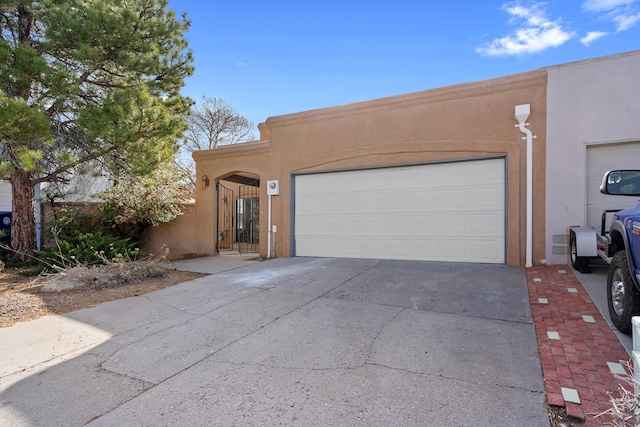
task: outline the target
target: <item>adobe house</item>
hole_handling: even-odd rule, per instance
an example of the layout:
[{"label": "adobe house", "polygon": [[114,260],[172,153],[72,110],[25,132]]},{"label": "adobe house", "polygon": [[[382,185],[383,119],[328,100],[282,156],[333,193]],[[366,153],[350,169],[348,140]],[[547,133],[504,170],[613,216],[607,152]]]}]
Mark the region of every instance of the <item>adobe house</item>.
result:
[{"label": "adobe house", "polygon": [[[168,228],[154,230],[149,248],[166,242],[174,256],[183,253],[217,254],[230,246],[223,238],[233,235],[233,243],[242,243],[251,227],[251,241],[264,257],[315,256],[519,264],[567,264],[568,225],[587,225],[602,206],[619,202],[595,200],[590,194],[602,175],[604,164],[619,168],[630,162],[640,167],[640,109],[637,71],[640,67],[640,51],[542,69],[510,76],[270,118],[259,126],[261,140],[194,153],[199,181],[195,205]],[[253,212],[248,223],[247,211]]]}]

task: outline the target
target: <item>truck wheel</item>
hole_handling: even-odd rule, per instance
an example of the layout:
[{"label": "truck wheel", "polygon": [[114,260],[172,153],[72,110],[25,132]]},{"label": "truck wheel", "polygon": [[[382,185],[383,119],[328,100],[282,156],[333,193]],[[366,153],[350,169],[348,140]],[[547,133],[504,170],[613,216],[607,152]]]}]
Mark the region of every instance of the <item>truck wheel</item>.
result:
[{"label": "truck wheel", "polygon": [[589,262],[588,257],[582,257],[578,256],[577,249],[577,245],[575,233],[571,231],[570,236],[570,252],[571,264],[574,269],[582,273],[588,272],[588,264]]},{"label": "truck wheel", "polygon": [[611,320],[615,327],[621,332],[627,334],[631,334],[631,320],[633,316],[640,314],[640,294],[633,283],[628,266],[626,251],[622,250],[617,252],[612,259],[608,274],[607,284],[608,306]]}]

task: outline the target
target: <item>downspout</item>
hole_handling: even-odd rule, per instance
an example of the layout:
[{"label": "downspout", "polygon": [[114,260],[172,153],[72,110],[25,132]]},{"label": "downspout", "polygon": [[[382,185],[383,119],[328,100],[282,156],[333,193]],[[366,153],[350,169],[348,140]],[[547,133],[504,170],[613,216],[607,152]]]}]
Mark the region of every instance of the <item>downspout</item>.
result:
[{"label": "downspout", "polygon": [[515,126],[523,133],[527,135],[521,139],[526,139],[527,144],[526,149],[526,259],[525,268],[533,267],[532,256],[532,182],[533,164],[532,160],[533,152],[532,141],[535,137],[530,130],[525,127],[528,123],[526,121],[530,114],[530,104],[515,105],[515,117],[519,124]]}]

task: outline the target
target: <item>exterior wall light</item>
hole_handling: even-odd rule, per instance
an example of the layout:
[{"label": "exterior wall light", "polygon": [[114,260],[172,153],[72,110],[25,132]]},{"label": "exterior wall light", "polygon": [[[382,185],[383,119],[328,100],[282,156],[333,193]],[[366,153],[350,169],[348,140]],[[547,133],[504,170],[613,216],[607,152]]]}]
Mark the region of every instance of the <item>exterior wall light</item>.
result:
[{"label": "exterior wall light", "polygon": [[209,186],[210,180],[209,182],[209,177],[207,175],[203,175],[202,178],[202,182],[203,188],[207,188]]}]

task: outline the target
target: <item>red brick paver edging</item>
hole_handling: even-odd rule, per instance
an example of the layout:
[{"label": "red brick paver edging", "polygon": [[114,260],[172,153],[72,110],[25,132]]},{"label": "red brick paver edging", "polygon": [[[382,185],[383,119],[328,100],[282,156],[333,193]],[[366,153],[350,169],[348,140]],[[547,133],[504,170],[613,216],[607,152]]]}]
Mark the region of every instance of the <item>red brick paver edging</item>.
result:
[{"label": "red brick paver edging", "polygon": [[619,369],[619,363],[631,359],[628,354],[606,322],[569,266],[540,266],[527,269],[526,273],[532,314],[535,326],[544,380],[547,403],[552,406],[565,407],[568,415],[585,420],[585,426],[596,426],[611,425],[613,419],[609,416],[593,418],[611,407],[608,392],[614,397],[619,397],[618,381],[610,368]]}]

